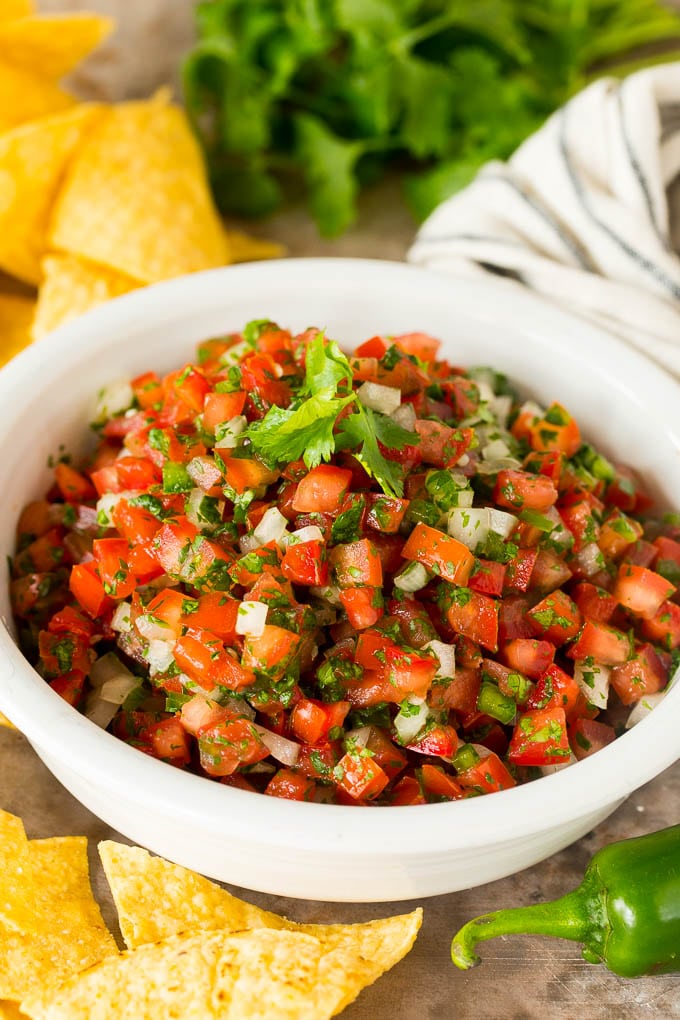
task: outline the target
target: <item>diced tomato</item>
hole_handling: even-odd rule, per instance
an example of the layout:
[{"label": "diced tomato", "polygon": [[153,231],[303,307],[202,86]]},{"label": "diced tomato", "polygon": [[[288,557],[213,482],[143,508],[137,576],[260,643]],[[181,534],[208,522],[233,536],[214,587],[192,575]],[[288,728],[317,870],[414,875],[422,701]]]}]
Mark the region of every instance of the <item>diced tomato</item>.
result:
[{"label": "diced tomato", "polygon": [[25,548],[16,555],[14,562],[14,568],[18,574],[38,572],[50,572],[60,565],[64,557],[64,548],[61,529],[53,528],[38,537]]},{"label": "diced tomato", "polygon": [[300,801],[314,801],[317,788],[317,784],[309,777],[301,773],[282,767],[271,779],[263,792],[267,795],[284,799]]},{"label": "diced tomato", "polygon": [[389,782],[389,777],[377,763],[370,752],[364,751],[352,751],[345,754],[337,765],[334,775],[340,775],[336,780],[337,787],[356,800],[373,800],[382,792]]},{"label": "diced tomato", "polygon": [[502,655],[507,665],[518,672],[532,679],[538,679],[548,668],[552,664],[555,653],[555,646],[550,641],[533,639],[518,638],[503,644]]},{"label": "diced tomato", "polygon": [[414,332],[391,337],[392,342],[407,354],[415,356],[419,361],[426,362],[432,362],[436,359],[437,353],[441,345],[441,341],[427,334],[420,332]]},{"label": "diced tomato", "polygon": [[418,522],[405,544],[401,554],[407,559],[420,562],[442,578],[462,587],[467,584],[475,561],[472,552],[462,543],[439,530]]},{"label": "diced tomato", "polygon": [[88,643],[95,634],[95,627],[92,621],[85,616],[77,609],[71,606],[65,606],[52,616],[48,624],[48,630],[55,634],[70,634]]},{"label": "diced tomato", "polygon": [[148,409],[162,400],[163,393],[160,379],[155,372],[150,371],[142,374],[134,378],[130,384],[138,404],[143,409]]},{"label": "diced tomato", "polygon": [[201,767],[210,776],[224,776],[232,774],[242,765],[252,765],[269,756],[269,750],[262,740],[261,736],[250,720],[245,718],[236,718],[202,728],[198,736],[198,745]]},{"label": "diced tomato", "polygon": [[480,594],[484,594],[498,596],[502,595],[505,584],[506,572],[506,565],[495,561],[478,558],[469,580],[469,587]]},{"label": "diced tomato", "polygon": [[463,795],[463,789],[459,782],[452,776],[445,772],[443,768],[430,764],[424,764],[419,770],[422,787],[429,801],[447,801],[461,799]]},{"label": "diced tomato", "polygon": [[606,557],[615,559],[629,549],[636,541],[642,537],[643,531],[642,525],[637,521],[625,515],[622,511],[615,509],[608,514],[601,526],[598,541],[601,550]]},{"label": "diced tomato", "polygon": [[397,534],[409,505],[409,500],[393,498],[379,494],[371,493],[369,497],[369,504],[366,516],[366,524],[370,527],[383,534]]},{"label": "diced tomato", "polygon": [[381,336],[373,336],[355,348],[354,355],[358,358],[367,358],[378,359],[382,358],[390,346],[390,342]]},{"label": "diced tomato", "polygon": [[530,605],[528,600],[520,596],[510,596],[503,599],[499,608],[499,642],[504,643],[519,638],[530,638],[534,636],[534,632],[527,615]]},{"label": "diced tomato", "polygon": [[668,673],[655,650],[650,644],[644,644],[637,647],[634,656],[626,662],[613,668],[610,675],[610,683],[624,705],[633,704],[648,695],[653,694],[662,689],[668,681]]},{"label": "diced tomato", "polygon": [[467,588],[456,588],[451,591],[446,608],[446,619],[454,631],[492,651],[496,651],[498,647],[498,634],[499,602],[492,598]]},{"label": "diced tomato", "polygon": [[224,459],[224,478],[227,487],[238,494],[242,494],[249,490],[257,490],[270,484],[278,478],[278,472],[269,468],[261,462],[253,458],[243,458],[229,457]]},{"label": "diced tomato", "polygon": [[528,709],[544,709],[554,707],[561,707],[564,711],[568,721],[577,714],[581,714],[585,709],[584,697],[575,678],[553,663],[544,672],[538,679],[534,690],[530,693],[527,703]]},{"label": "diced tomato", "polygon": [[376,670],[386,660],[385,653],[388,648],[397,648],[396,644],[389,635],[380,630],[366,629],[359,634],[353,660],[364,668]]},{"label": "diced tomato", "polygon": [[228,572],[230,577],[234,582],[247,588],[256,583],[263,573],[268,573],[278,575],[280,571],[281,554],[277,544],[272,542],[252,551],[232,564]]},{"label": "diced tomato", "polygon": [[292,710],[290,717],[290,725],[293,736],[306,744],[315,744],[326,741],[329,735],[329,731],[337,727],[342,727],[345,718],[351,707],[349,701],[341,701],[330,703],[326,703],[313,699],[303,697],[297,703]]},{"label": "diced tomato", "polygon": [[530,589],[541,592],[552,592],[566,583],[573,576],[570,568],[558,554],[548,549],[540,549],[533,566],[530,583]]},{"label": "diced tomato", "polygon": [[338,544],[331,550],[329,558],[337,582],[340,587],[349,588],[361,585],[379,588],[382,584],[383,577],[382,562],[375,546],[370,539],[361,539],[355,542]]},{"label": "diced tomato", "polygon": [[129,546],[126,539],[95,539],[93,543],[93,552],[97,565],[98,573],[104,587],[105,592],[113,598],[119,600],[127,598],[136,589],[136,580],[130,571],[128,562]]},{"label": "diced tomato", "polygon": [[465,793],[490,793],[516,786],[516,781],[496,753],[492,752],[481,759],[478,763],[458,773],[456,780]]},{"label": "diced tomato", "polygon": [[474,437],[474,431],[470,428],[452,428],[442,423],[428,419],[416,421],[415,425],[416,433],[420,440],[419,446],[422,462],[438,467],[453,467],[463,455],[469,449]]},{"label": "diced tomato", "polygon": [[197,736],[203,728],[209,728],[218,723],[224,722],[230,717],[230,713],[225,707],[201,694],[196,694],[183,704],[180,711],[180,718],[181,724],[186,731],[193,736]]},{"label": "diced tomato", "polygon": [[426,670],[418,668],[407,674],[394,671],[390,674],[373,670],[366,670],[362,680],[350,681],[345,684],[345,697],[355,707],[368,707],[382,702],[399,703],[410,695],[425,697],[431,681]]},{"label": "diced tomato", "polygon": [[279,626],[266,624],[262,634],[257,636],[247,635],[245,639],[242,661],[244,668],[264,672],[273,680],[281,679],[294,657],[299,647],[301,638],[296,634]]},{"label": "diced tomato", "polygon": [[78,707],[84,694],[85,674],[76,670],[73,670],[56,677],[48,681],[49,686],[61,697],[69,704],[74,707]]},{"label": "diced tomato", "polygon": [[616,735],[613,727],[597,720],[580,717],[574,720],[569,727],[570,746],[574,755],[580,761],[606,746],[614,740]]},{"label": "diced tomato", "polygon": [[332,771],[342,756],[342,745],[340,741],[318,743],[317,745],[305,743],[300,745],[298,758],[295,766],[296,772],[313,779],[328,779],[331,775]]},{"label": "diced tomato", "polygon": [[350,471],[345,469],[326,464],[321,464],[313,469],[299,481],[293,501],[293,509],[297,512],[306,512],[315,511],[332,513],[337,510],[352,481],[352,475]]},{"label": "diced tomato", "polygon": [[533,422],[530,428],[531,443],[533,450],[562,452],[567,458],[573,457],[581,445],[580,431],[576,422],[566,409],[557,403],[553,403],[547,410],[544,416]]},{"label": "diced tomato", "polygon": [[[556,450],[547,450],[545,451],[534,451],[527,455],[523,463],[524,469],[530,472],[547,476],[558,489],[562,474],[564,463],[564,454]],[[529,431],[533,431],[533,427]]]},{"label": "diced tomato", "polygon": [[385,731],[372,725],[366,746],[373,755],[373,759],[383,770],[388,776],[391,781],[408,765],[408,759],[404,751],[394,744]]},{"label": "diced tomato", "polygon": [[290,404],[291,396],[289,385],[278,377],[281,371],[274,359],[268,354],[264,353],[247,356],[241,363],[241,386],[248,395],[247,406],[252,417],[262,417],[272,403],[284,408]]},{"label": "diced tomato", "polygon": [[233,690],[238,690],[255,682],[255,674],[226,651],[221,641],[214,634],[196,629],[188,632],[178,639],[174,646],[173,652],[175,660],[180,669],[200,685],[205,691],[212,692],[217,685]]},{"label": "diced tomato", "polygon": [[286,548],[281,564],[283,575],[295,584],[321,586],[327,585],[329,574],[325,544],[317,539],[311,541],[289,544]]},{"label": "diced tomato", "polygon": [[399,620],[400,628],[404,641],[412,647],[421,648],[430,641],[437,638],[437,631],[434,627],[426,607],[413,598],[390,599],[387,609],[389,614]]},{"label": "diced tomato", "polygon": [[39,632],[39,650],[41,661],[47,674],[53,676],[69,673],[74,670],[85,675],[89,673],[94,654],[89,649],[89,637],[52,632],[44,630]]},{"label": "diced tomato", "polygon": [[454,677],[447,681],[445,685],[438,684],[428,693],[428,701],[435,710],[447,709],[456,711],[463,718],[476,711],[476,706],[481,683],[481,674],[479,669],[461,667],[457,665]]},{"label": "diced tomato", "polygon": [[666,536],[662,535],[654,540],[653,544],[657,550],[658,564],[664,561],[680,565],[680,542]]},{"label": "diced tomato", "polygon": [[643,620],[641,628],[643,634],[652,641],[661,645],[668,652],[680,646],[680,605],[667,601],[660,608],[652,619]]},{"label": "diced tomato", "polygon": [[532,509],[542,512],[553,506],[558,497],[557,489],[551,480],[545,475],[510,469],[502,469],[498,474],[493,497],[496,503],[500,506],[511,510],[526,509]]},{"label": "diced tomato", "polygon": [[203,427],[210,432],[214,432],[218,425],[228,422],[235,417],[242,414],[245,404],[247,395],[243,389],[231,392],[210,392],[206,394],[203,407]]},{"label": "diced tomato", "polygon": [[178,718],[171,717],[151,724],[146,730],[144,735],[150,743],[153,755],[162,760],[181,767],[189,763],[191,756],[187,732]]},{"label": "diced tomato", "polygon": [[563,763],[569,760],[570,750],[564,709],[560,707],[552,707],[524,712],[515,726],[508,750],[508,760],[516,765],[531,766],[543,766]]},{"label": "diced tomato", "polygon": [[413,776],[408,775],[401,778],[395,785],[390,796],[389,803],[393,806],[408,806],[428,803],[424,794],[420,782]]},{"label": "diced tomato", "polygon": [[461,375],[455,378],[448,380],[442,384],[446,402],[450,404],[454,410],[456,417],[460,419],[466,418],[476,412],[479,406],[480,398],[479,388],[473,379],[468,379]]},{"label": "diced tomato", "polygon": [[85,476],[64,462],[59,462],[55,468],[55,480],[64,500],[77,503],[81,503],[94,498],[95,492],[93,485]]},{"label": "diced tomato", "polygon": [[666,600],[670,599],[677,589],[662,575],[643,567],[627,563],[620,565],[617,577],[612,592],[613,597],[630,612],[645,619],[652,619]]},{"label": "diced tomato", "polygon": [[527,614],[536,634],[558,646],[575,637],[580,629],[582,622],[581,614],[575,602],[564,592],[560,590],[556,590],[537,603]]},{"label": "diced tomato", "polygon": [[93,618],[99,618],[114,602],[107,593],[96,571],[96,566],[93,561],[81,564],[77,564],[72,568],[69,580],[69,588],[79,605]]},{"label": "diced tomato", "polygon": [[579,660],[591,657],[602,664],[614,666],[622,664],[630,658],[632,652],[630,639],[627,634],[615,628],[596,620],[587,619],[584,623],[579,636],[566,652],[570,658]]},{"label": "diced tomato", "polygon": [[595,620],[605,623],[609,623],[616,612],[618,605],[617,600],[606,590],[586,581],[581,581],[572,588],[572,595],[575,602],[583,616]]},{"label": "diced tomato", "polygon": [[207,630],[219,637],[223,642],[232,643],[236,636],[236,622],[240,602],[221,591],[206,593],[200,596],[196,603],[183,597],[180,621],[182,626],[194,627]]},{"label": "diced tomato", "polygon": [[455,754],[460,742],[455,729],[449,725],[435,725],[418,741],[407,745],[410,751],[433,756],[445,758],[450,760]]},{"label": "diced tomato", "polygon": [[594,505],[589,493],[585,493],[581,498],[567,505],[561,505],[559,510],[562,520],[574,539],[573,549],[576,553],[592,542],[597,542],[600,536],[600,526],[594,514]]}]

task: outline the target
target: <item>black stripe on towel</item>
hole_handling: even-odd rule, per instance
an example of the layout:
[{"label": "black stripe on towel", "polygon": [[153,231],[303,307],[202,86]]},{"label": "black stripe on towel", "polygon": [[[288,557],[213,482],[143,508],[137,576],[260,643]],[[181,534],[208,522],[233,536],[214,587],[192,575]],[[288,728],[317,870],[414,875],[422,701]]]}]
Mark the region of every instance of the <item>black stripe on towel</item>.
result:
[{"label": "black stripe on towel", "polygon": [[638,183],[646,205],[649,219],[659,240],[666,250],[670,250],[668,239],[664,236],[657,223],[652,195],[648,182],[631,142],[628,132],[626,119],[623,106],[623,91],[626,85],[625,79],[617,90],[616,98],[620,132],[633,174]]},{"label": "black stripe on towel", "polygon": [[657,265],[633,247],[595,214],[588,201],[587,193],[580,180],[571,160],[567,142],[567,112],[570,106],[566,106],[559,113],[560,121],[559,140],[560,150],[570,182],[583,209],[593,223],[634,262],[663,286],[675,300],[680,300],[680,287]]}]

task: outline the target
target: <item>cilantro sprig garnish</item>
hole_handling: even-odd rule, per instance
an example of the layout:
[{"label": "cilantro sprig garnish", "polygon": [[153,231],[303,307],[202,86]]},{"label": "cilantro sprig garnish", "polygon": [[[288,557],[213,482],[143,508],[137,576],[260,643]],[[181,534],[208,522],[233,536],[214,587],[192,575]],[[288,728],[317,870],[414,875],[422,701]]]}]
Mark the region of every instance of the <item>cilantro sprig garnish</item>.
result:
[{"label": "cilantro sprig garnish", "polygon": [[[401,427],[390,418],[363,406],[353,389],[353,375],[349,361],[334,341],[328,341],[321,332],[307,345],[305,378],[292,404],[287,409],[273,405],[262,420],[251,423],[245,433],[255,453],[267,463],[273,466],[301,459],[309,469],[329,461],[336,452],[344,449],[351,450],[367,472],[381,487],[387,495],[398,497],[403,493],[402,469],[398,463],[385,457],[380,448],[399,449],[417,442],[417,436]],[[339,415],[350,406],[353,411],[338,422]]]}]

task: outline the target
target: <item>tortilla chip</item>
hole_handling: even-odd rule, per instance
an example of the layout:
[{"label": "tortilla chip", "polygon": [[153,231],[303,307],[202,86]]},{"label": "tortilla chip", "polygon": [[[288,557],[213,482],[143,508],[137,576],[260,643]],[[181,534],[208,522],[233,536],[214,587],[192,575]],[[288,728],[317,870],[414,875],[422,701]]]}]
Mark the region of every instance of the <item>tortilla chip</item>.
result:
[{"label": "tortilla chip", "polygon": [[53,248],[83,257],[140,281],[149,283],[224,264],[228,261],[228,241],[210,194],[202,156],[183,110],[169,103],[165,94],[148,101],[124,103],[108,109],[74,158],[55,208],[50,240]]},{"label": "tortilla chip", "polygon": [[[15,933],[31,933],[35,931],[35,915],[31,901],[31,894],[26,880],[31,878],[31,867],[29,857],[28,842],[22,820],[0,809],[0,929]],[[0,998],[17,998],[5,993],[0,981]],[[4,964],[0,960],[0,968]]]},{"label": "tortilla chip", "polygon": [[3,61],[14,66],[26,68],[38,68],[40,75],[46,78],[58,79],[69,73],[110,34],[114,26],[113,20],[97,13],[82,12],[74,13],[29,15],[15,20],[3,19],[0,23],[0,51]]},{"label": "tortilla chip", "polygon": [[64,323],[113,298],[120,296],[138,288],[140,282],[72,255],[54,254],[44,258],[42,262],[43,282],[39,292],[32,330],[33,338],[37,340]]},{"label": "tortilla chip", "polygon": [[315,937],[330,945],[341,945],[365,961],[360,987],[350,982],[339,1008],[343,1008],[365,987],[405,956],[413,945],[422,921],[422,910],[361,924],[345,925],[298,924],[242,901],[200,875],[158,857],[153,857],[143,849],[107,841],[99,844],[99,852],[118,912],[120,929],[127,946],[131,949],[187,932],[218,929],[235,932],[247,928],[261,928],[285,930]]},{"label": "tortilla chip", "polygon": [[235,263],[258,260],[274,259],[283,257],[287,254],[285,246],[277,242],[254,237],[245,233],[229,229],[228,234],[229,249],[231,261]]},{"label": "tortilla chip", "polygon": [[329,1020],[345,997],[347,984],[355,984],[366,963],[342,944],[335,945],[298,932],[261,930],[234,933],[212,932],[176,937],[110,958],[81,975],[77,975],[49,995],[39,992],[22,1001],[21,1008],[35,1020],[161,1020],[180,1017],[187,1020]]},{"label": "tortilla chip", "polygon": [[12,65],[4,61],[0,49],[0,134],[25,122],[46,117],[74,105],[76,100],[60,87],[54,80],[44,77],[28,68]]},{"label": "tortilla chip", "polygon": [[35,301],[17,294],[0,294],[0,366],[6,363],[12,357],[31,342],[31,326],[35,309]]},{"label": "tortilla chip", "polygon": [[0,921],[0,998],[19,1001],[35,988],[37,974],[43,987],[52,987],[73,974],[98,962],[108,955],[118,954],[116,943],[106,928],[90,886],[86,837],[56,837],[50,839],[29,841],[27,845],[28,866],[23,875],[23,890],[30,898],[35,929],[33,933],[11,931]]},{"label": "tortilla chip", "polygon": [[16,729],[13,723],[5,716],[0,712],[0,726],[4,726],[4,727],[12,729]]},{"label": "tortilla chip", "polygon": [[21,1012],[16,1004],[12,1002],[0,1000],[0,1020],[28,1020],[27,1015]]},{"label": "tortilla chip", "polygon": [[31,0],[3,0],[0,4],[0,22],[10,21],[14,19],[27,17],[33,14],[33,5]]},{"label": "tortilla chip", "polygon": [[102,109],[93,105],[83,104],[63,112],[23,125],[0,137],[0,266],[7,272],[31,284],[38,284],[41,277],[40,261],[47,249],[47,235],[51,211],[69,159]]}]

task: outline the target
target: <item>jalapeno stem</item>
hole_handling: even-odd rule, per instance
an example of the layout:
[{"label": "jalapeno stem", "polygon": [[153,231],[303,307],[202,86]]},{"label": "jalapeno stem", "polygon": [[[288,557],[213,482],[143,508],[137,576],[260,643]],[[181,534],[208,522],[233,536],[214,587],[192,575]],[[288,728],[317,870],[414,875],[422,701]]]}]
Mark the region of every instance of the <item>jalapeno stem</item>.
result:
[{"label": "jalapeno stem", "polygon": [[529,906],[496,911],[482,915],[465,924],[454,937],[451,946],[451,955],[453,963],[462,970],[469,969],[481,961],[474,950],[478,942],[509,934],[538,934],[559,937],[574,941],[586,942],[593,930],[593,918],[589,911],[592,899],[585,887],[581,886],[557,900]]}]

